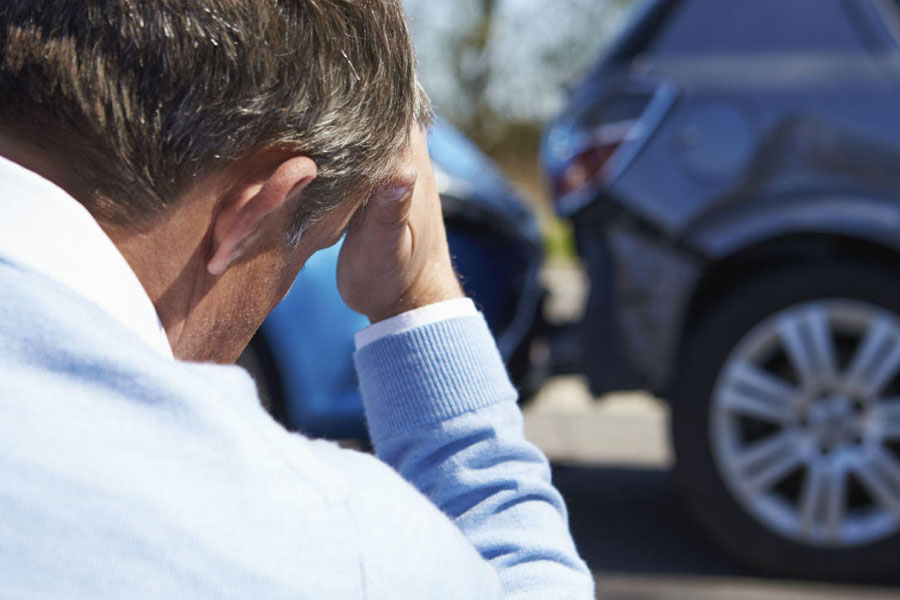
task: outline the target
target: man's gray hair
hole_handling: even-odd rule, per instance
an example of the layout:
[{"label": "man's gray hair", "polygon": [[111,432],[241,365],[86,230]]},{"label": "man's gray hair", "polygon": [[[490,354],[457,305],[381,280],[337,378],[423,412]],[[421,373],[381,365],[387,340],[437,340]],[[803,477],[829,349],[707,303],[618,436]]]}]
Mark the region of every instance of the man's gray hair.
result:
[{"label": "man's gray hair", "polygon": [[388,176],[413,124],[429,120],[429,106],[416,78],[414,54],[399,0],[56,0],[17,0],[0,6],[0,127],[65,166],[87,208],[102,222],[139,228],[150,223],[199,178],[259,149],[281,149],[310,156],[318,167],[318,177],[305,191],[294,225],[294,235],[321,213],[348,196],[372,191]]}]

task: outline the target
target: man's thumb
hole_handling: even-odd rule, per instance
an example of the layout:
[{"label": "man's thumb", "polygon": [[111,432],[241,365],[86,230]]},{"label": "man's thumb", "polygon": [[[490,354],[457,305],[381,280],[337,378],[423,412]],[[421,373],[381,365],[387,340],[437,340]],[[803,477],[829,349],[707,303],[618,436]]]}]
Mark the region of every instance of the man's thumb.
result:
[{"label": "man's thumb", "polygon": [[405,226],[409,220],[411,211],[416,181],[416,174],[414,170],[410,170],[391,185],[375,192],[370,199],[366,206],[366,220],[371,220],[370,225],[387,228],[395,228]]}]

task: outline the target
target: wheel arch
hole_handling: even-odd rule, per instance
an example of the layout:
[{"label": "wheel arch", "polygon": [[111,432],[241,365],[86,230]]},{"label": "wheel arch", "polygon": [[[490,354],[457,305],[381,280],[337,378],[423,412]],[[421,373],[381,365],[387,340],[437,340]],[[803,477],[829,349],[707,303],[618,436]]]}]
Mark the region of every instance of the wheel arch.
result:
[{"label": "wheel arch", "polygon": [[853,207],[847,204],[832,205],[833,211],[824,205],[803,203],[804,211],[790,210],[780,216],[769,214],[756,217],[756,223],[728,227],[729,231],[705,231],[695,237],[709,259],[701,277],[689,295],[668,376],[665,381],[665,392],[669,391],[681,351],[692,331],[710,306],[736,286],[776,267],[836,260],[845,260],[874,263],[900,272],[900,205],[893,206],[878,202],[875,206],[868,204],[862,210],[851,215]]}]

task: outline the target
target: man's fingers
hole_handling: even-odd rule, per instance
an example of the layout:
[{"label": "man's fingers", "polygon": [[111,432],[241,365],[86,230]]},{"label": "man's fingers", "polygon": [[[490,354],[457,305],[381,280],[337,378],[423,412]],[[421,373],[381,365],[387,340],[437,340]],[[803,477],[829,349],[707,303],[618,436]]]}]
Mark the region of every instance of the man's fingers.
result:
[{"label": "man's fingers", "polygon": [[452,267],[442,220],[440,198],[436,188],[424,130],[417,129],[411,133],[409,150],[404,159],[404,168],[394,176],[389,184],[371,195],[366,205],[355,217],[344,242],[338,265],[338,287],[346,303],[375,322],[409,310],[451,298],[461,297],[463,293]]},{"label": "man's fingers", "polygon": [[412,251],[411,236],[409,232],[409,224],[412,212],[415,179],[414,174],[409,185],[394,186],[374,193],[356,216],[350,227],[341,253],[342,257],[352,255],[353,259],[346,262],[350,272],[362,279],[377,274],[387,284],[394,280],[403,273]]}]

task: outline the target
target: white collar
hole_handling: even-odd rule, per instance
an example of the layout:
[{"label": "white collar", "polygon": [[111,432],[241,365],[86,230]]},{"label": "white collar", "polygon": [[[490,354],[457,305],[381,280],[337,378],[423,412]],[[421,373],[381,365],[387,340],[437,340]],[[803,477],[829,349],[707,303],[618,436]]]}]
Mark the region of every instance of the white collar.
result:
[{"label": "white collar", "polygon": [[112,241],[84,207],[60,188],[38,175],[7,159],[0,157],[0,256],[12,263],[43,274],[92,301],[162,355],[169,357],[173,356],[167,337],[153,305],[137,277]]}]

